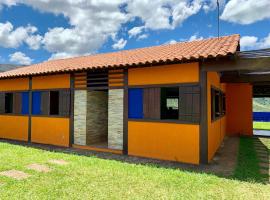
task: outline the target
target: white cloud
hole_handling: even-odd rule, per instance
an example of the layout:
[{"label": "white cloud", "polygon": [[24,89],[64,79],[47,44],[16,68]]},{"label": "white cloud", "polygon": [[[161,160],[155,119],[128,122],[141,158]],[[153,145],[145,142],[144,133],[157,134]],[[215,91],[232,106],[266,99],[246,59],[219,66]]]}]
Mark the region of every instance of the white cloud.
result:
[{"label": "white cloud", "polygon": [[242,49],[245,49],[256,46],[257,44],[258,38],[254,36],[245,36],[241,37],[240,41],[240,45]]},{"label": "white cloud", "polygon": [[226,5],[224,10],[221,16],[221,19],[227,21],[242,24],[249,24],[265,19],[270,19],[270,1],[268,0],[230,0]]},{"label": "white cloud", "polygon": [[[210,11],[212,11],[216,9],[217,9],[217,0],[204,0],[203,3],[203,10],[207,13]],[[226,0],[219,0],[220,9],[221,11],[224,7],[226,2]]]},{"label": "white cloud", "polygon": [[61,0],[18,0],[15,2],[25,4],[41,12],[45,12],[52,13],[56,15],[63,15],[68,21],[71,26],[67,28],[59,27],[51,27],[41,40],[41,36],[36,36],[28,38],[25,42],[33,49],[38,49],[41,43],[43,47],[49,52],[53,54],[51,58],[56,58],[78,55],[82,55],[92,53],[96,51],[106,42],[108,38],[117,33],[120,29],[122,24],[126,22],[130,19],[129,15],[121,11],[120,6],[128,0],[111,0],[99,1],[95,0],[91,1],[85,0],[74,1],[70,0],[64,2]]},{"label": "white cloud", "polygon": [[170,40],[164,43],[167,44],[173,44],[177,43],[177,41],[173,39]]},{"label": "white cloud", "polygon": [[30,46],[30,48],[38,48],[38,46],[37,42],[39,42],[42,40],[37,41],[36,37],[40,37],[42,36],[32,35],[37,32],[37,28],[29,25],[25,27],[19,27],[15,29],[14,29],[13,25],[9,22],[5,22],[7,23],[0,23],[0,46],[7,48],[16,48],[23,44],[24,42]]},{"label": "white cloud", "polygon": [[201,0],[154,0],[156,1],[150,0],[130,0],[127,6],[127,10],[131,15],[133,17],[137,17],[141,19],[145,23],[145,27],[153,30],[164,29],[172,29],[181,24],[185,20],[192,15],[196,14],[200,10],[201,6]]},{"label": "white cloud", "polygon": [[32,59],[24,54],[25,53],[20,52],[16,52],[14,53],[9,55],[9,61],[17,64],[24,65],[30,65],[32,63],[33,59]]},{"label": "white cloud", "polygon": [[29,47],[30,49],[34,50],[38,50],[40,48],[42,41],[43,37],[40,35],[33,35],[29,36],[28,38],[26,38],[25,42]]},{"label": "white cloud", "polygon": [[241,51],[242,50],[248,50],[259,49],[270,48],[270,32],[265,38],[259,39],[258,37],[252,36],[245,36],[241,37],[240,42]]},{"label": "white cloud", "polygon": [[147,34],[141,34],[143,35],[139,35],[137,39],[138,40],[142,40],[148,38],[150,36]]},{"label": "white cloud", "polygon": [[262,39],[260,47],[263,48],[270,48],[270,34],[269,32],[268,36]]},{"label": "white cloud", "polygon": [[1,9],[3,5],[7,5],[8,7],[16,5],[17,0],[0,0],[0,9]]},{"label": "white cloud", "polygon": [[203,38],[201,35],[199,38],[197,34],[193,35],[187,40],[189,41],[202,40]]},{"label": "white cloud", "polygon": [[[128,31],[129,37],[137,37],[138,40],[148,38],[146,31],[164,29],[173,29],[182,24],[189,17],[199,12],[203,5],[211,4],[212,0],[206,2],[202,0],[113,0],[105,0],[101,1],[97,0],[68,0],[63,3],[63,0],[0,0],[0,5],[13,6],[17,4],[24,4],[42,12],[52,13],[56,15],[63,15],[71,26],[66,28],[62,27],[50,27],[43,37],[35,32],[22,37],[14,37],[18,42],[11,42],[11,38],[5,47],[17,47],[25,42],[31,49],[35,50],[41,47],[52,53],[51,59],[83,55],[96,52],[110,37],[114,40],[120,31],[127,31],[122,29],[122,25],[135,19],[139,19],[143,23],[139,26],[135,27]],[[113,46],[118,49],[125,46],[127,41],[119,39]],[[10,30],[9,33],[15,30]]]},{"label": "white cloud", "polygon": [[134,27],[128,31],[129,37],[130,38],[135,37],[140,34],[141,34],[144,28],[144,26],[140,26],[138,27]]},{"label": "white cloud", "polygon": [[188,38],[183,38],[179,39],[179,41],[172,39],[164,43],[167,44],[174,44],[178,42],[183,42],[190,41],[188,42],[193,41],[205,39],[201,36],[199,38],[198,33],[195,33],[195,34],[191,36]]},{"label": "white cloud", "polygon": [[114,44],[112,46],[113,49],[123,49],[126,45],[127,44],[127,40],[125,40],[122,38],[119,40]]},{"label": "white cloud", "polygon": [[178,2],[180,1],[175,1],[173,5],[172,14],[172,27],[174,28],[183,23],[186,19],[195,14],[198,13],[201,8],[200,0],[196,0],[191,3],[190,3],[187,1],[183,1],[179,3]]}]

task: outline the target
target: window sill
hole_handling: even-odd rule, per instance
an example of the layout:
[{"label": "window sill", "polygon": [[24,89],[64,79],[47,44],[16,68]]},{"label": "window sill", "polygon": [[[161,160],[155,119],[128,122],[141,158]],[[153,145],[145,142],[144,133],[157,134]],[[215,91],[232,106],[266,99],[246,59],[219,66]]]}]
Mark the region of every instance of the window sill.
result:
[{"label": "window sill", "polygon": [[22,114],[8,113],[1,113],[0,115],[5,116],[28,116],[28,114]]},{"label": "window sill", "polygon": [[[31,117],[42,117],[57,118],[70,118],[70,116],[66,116],[52,115],[31,115]],[[29,117],[29,114],[21,114],[7,113],[1,113],[0,116],[22,116]]]},{"label": "window sill", "polygon": [[66,116],[54,115],[35,115],[37,114],[33,115],[32,113],[31,117],[41,117],[54,118],[70,118],[70,116]]},{"label": "window sill", "polygon": [[212,122],[210,123],[213,123],[221,119],[227,115],[225,114],[222,115],[218,117],[216,117],[210,121]]},{"label": "window sill", "polygon": [[191,122],[176,120],[171,120],[167,119],[169,120],[163,119],[165,120],[155,119],[135,119],[129,118],[128,121],[141,122],[148,122],[163,123],[168,123],[183,124],[189,124],[198,125],[201,123],[197,122]]}]

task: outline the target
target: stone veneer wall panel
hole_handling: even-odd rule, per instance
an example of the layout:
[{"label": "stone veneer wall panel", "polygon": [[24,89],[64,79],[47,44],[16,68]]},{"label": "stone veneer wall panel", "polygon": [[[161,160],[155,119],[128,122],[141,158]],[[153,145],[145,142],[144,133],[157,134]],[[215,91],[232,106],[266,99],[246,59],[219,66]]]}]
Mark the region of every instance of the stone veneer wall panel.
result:
[{"label": "stone veneer wall panel", "polygon": [[87,103],[87,91],[85,90],[76,90],[74,96],[74,144],[81,145],[86,145],[86,121]]},{"label": "stone veneer wall panel", "polygon": [[106,91],[88,91],[87,94],[87,107],[86,128],[86,144],[88,145],[106,142],[107,144],[108,136],[108,125],[107,127],[108,121],[108,92]]},{"label": "stone veneer wall panel", "polygon": [[108,147],[112,149],[122,150],[123,148],[123,120],[124,100],[124,90],[122,89],[113,89],[109,90],[109,101],[108,105],[109,109],[108,114]]}]

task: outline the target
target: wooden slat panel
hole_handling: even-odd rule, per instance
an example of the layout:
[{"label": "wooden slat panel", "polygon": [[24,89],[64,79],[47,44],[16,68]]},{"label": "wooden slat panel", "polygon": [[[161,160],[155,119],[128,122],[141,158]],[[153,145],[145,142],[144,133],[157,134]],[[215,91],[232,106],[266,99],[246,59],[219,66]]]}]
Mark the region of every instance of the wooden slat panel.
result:
[{"label": "wooden slat panel", "polygon": [[193,122],[200,122],[200,104],[201,106],[200,99],[200,88],[198,87],[193,87],[193,110],[192,114],[193,114],[192,116]]},{"label": "wooden slat panel", "polygon": [[22,97],[20,92],[15,92],[13,95],[13,113],[16,114],[21,114],[22,108]]},{"label": "wooden slat panel", "polygon": [[123,80],[124,76],[120,75],[122,76],[116,75],[118,76],[110,76],[109,74],[109,80],[115,80],[113,79],[119,80]]},{"label": "wooden slat panel", "polygon": [[144,89],[143,98],[143,106],[144,118],[147,119],[160,119],[160,88],[146,88]]},{"label": "wooden slat panel", "polygon": [[124,85],[124,70],[120,69],[121,70],[110,70],[109,73],[109,86],[112,87],[123,87]]},{"label": "wooden slat panel", "polygon": [[183,86],[179,88],[179,120],[183,121],[192,122],[199,122],[200,118],[200,90],[199,86]]},{"label": "wooden slat panel", "polygon": [[125,85],[123,84],[110,84],[109,87],[123,87]]},{"label": "wooden slat panel", "polygon": [[86,72],[83,72],[79,73],[75,73],[75,78],[78,77],[82,76],[86,76],[88,74]]},{"label": "wooden slat panel", "polygon": [[75,73],[74,84],[75,88],[86,88],[87,86],[87,73],[85,72],[81,72],[83,73]]},{"label": "wooden slat panel", "polygon": [[0,92],[0,114],[6,113],[5,112],[5,93],[4,92]]},{"label": "wooden slat panel", "polygon": [[62,116],[69,116],[70,112],[70,91],[68,90],[61,90],[59,94],[59,114]]},{"label": "wooden slat panel", "polygon": [[43,91],[41,94],[41,113],[44,115],[49,115],[50,107],[50,100],[49,91]]}]

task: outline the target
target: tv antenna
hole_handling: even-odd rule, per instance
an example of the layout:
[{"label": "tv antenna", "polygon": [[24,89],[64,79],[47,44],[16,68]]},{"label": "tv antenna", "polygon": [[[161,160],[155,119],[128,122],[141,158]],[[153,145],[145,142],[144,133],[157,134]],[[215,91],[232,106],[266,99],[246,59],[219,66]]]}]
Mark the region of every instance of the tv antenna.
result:
[{"label": "tv antenna", "polygon": [[218,39],[220,36],[220,21],[219,17],[220,13],[220,9],[219,0],[217,0],[217,13],[218,11],[217,18],[217,23],[218,29],[217,31],[218,35]]}]

